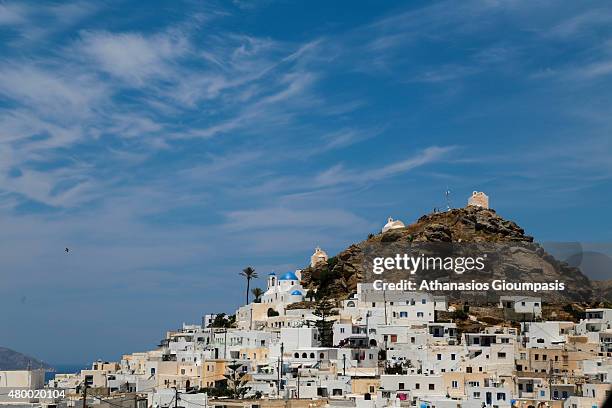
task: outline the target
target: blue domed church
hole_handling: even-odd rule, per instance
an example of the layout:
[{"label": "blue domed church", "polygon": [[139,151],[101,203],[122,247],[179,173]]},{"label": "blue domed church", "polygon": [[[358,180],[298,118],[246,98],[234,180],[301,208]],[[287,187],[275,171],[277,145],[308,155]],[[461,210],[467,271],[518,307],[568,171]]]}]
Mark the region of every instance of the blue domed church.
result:
[{"label": "blue domed church", "polygon": [[266,292],[262,296],[262,303],[268,304],[277,311],[284,310],[285,306],[289,304],[302,301],[304,299],[305,291],[300,282],[300,271],[294,272],[290,271],[278,276],[273,272],[268,275]]}]

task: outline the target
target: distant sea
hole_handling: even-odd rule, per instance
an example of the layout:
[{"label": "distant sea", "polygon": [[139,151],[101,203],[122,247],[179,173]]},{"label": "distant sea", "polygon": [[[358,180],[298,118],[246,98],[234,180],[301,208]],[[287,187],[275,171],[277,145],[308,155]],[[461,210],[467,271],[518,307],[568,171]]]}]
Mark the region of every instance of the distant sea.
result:
[{"label": "distant sea", "polygon": [[67,374],[80,372],[80,370],[90,368],[90,366],[86,364],[69,364],[65,365],[60,364],[52,366],[56,369],[52,372],[45,372],[45,382],[52,380],[56,374]]}]

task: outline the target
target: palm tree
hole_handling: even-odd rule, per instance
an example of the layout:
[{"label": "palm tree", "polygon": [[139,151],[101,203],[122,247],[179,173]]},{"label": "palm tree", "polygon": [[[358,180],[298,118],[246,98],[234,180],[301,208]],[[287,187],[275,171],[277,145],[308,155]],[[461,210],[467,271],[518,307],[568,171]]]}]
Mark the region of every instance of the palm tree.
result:
[{"label": "palm tree", "polygon": [[251,290],[251,292],[255,298],[253,302],[258,303],[259,300],[260,302],[260,299],[264,292],[261,288],[257,287]]},{"label": "palm tree", "polygon": [[246,304],[250,303],[249,302],[250,282],[251,279],[254,279],[258,277],[258,276],[253,267],[247,266],[241,273],[240,271],[240,275],[245,277],[247,281],[246,296]]}]

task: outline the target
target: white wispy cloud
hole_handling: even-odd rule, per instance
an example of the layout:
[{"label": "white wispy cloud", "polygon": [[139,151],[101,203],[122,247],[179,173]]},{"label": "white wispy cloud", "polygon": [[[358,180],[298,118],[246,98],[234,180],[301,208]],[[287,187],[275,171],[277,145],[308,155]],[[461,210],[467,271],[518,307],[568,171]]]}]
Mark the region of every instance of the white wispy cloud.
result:
[{"label": "white wispy cloud", "polygon": [[52,115],[56,118],[64,118],[75,115],[82,116],[90,112],[94,104],[100,102],[107,94],[107,87],[85,72],[62,72],[62,69],[46,69],[31,63],[16,62],[0,65],[0,94],[24,107],[35,110],[39,113],[46,115]]},{"label": "white wispy cloud", "polygon": [[591,9],[571,16],[555,24],[550,30],[547,30],[542,34],[549,37],[556,37],[565,38],[585,35],[587,33],[593,33],[599,26],[608,25],[612,22],[612,11],[608,8],[599,8],[595,9]]},{"label": "white wispy cloud", "polygon": [[4,25],[9,26],[19,25],[25,23],[27,20],[28,9],[25,5],[17,3],[2,3],[0,6],[0,25]]},{"label": "white wispy cloud", "polygon": [[322,139],[324,144],[322,148],[325,150],[341,148],[349,146],[369,139],[378,136],[382,131],[382,129],[372,129],[370,130],[346,128],[322,136]]},{"label": "white wispy cloud", "polygon": [[188,52],[190,47],[189,40],[182,35],[174,33],[165,33],[157,35],[147,36],[136,32],[118,33],[86,31],[81,33],[80,52],[85,56],[91,58],[92,62],[102,70],[135,86],[141,85],[154,78],[161,79],[176,75],[173,65],[174,60]]},{"label": "white wispy cloud", "polygon": [[71,28],[81,21],[94,14],[98,9],[98,5],[91,2],[79,1],[64,3],[52,3],[48,4],[40,3],[35,4],[15,1],[7,1],[0,4],[0,26],[4,26],[12,30],[17,34],[17,38],[12,38],[7,44],[22,47],[36,42],[43,43],[55,35]]},{"label": "white wispy cloud", "polygon": [[351,170],[347,169],[341,164],[336,165],[318,174],[315,178],[316,185],[321,186],[329,186],[347,183],[366,183],[380,180],[391,177],[434,162],[438,162],[445,158],[456,147],[443,147],[433,146],[425,149],[421,152],[406,159],[399,161],[380,167],[367,170]]},{"label": "white wispy cloud", "polygon": [[271,229],[282,227],[291,228],[337,228],[353,226],[357,224],[365,224],[364,220],[347,211],[335,209],[319,209],[315,210],[282,208],[262,208],[264,209],[234,211],[226,214],[228,221],[224,227],[231,230],[245,230],[262,228]]}]

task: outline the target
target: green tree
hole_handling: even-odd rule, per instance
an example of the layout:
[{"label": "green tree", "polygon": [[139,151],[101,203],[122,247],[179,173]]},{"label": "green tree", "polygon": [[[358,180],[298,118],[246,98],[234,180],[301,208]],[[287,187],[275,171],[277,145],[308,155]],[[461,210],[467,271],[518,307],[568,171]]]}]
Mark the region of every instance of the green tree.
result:
[{"label": "green tree", "polygon": [[221,313],[216,315],[214,319],[209,325],[209,327],[216,328],[229,328],[234,327],[235,323],[235,315],[226,316],[226,314],[225,313]]},{"label": "green tree", "polygon": [[314,298],[315,300],[316,295],[315,291],[313,289],[309,289],[306,294],[306,299],[313,301]]},{"label": "green tree", "polygon": [[261,300],[261,296],[263,295],[264,291],[260,288],[256,287],[251,290],[252,295],[253,294],[255,303],[259,303]]},{"label": "green tree", "polygon": [[242,363],[238,363],[234,360],[232,363],[227,366],[227,372],[223,375],[228,381],[228,387],[232,394],[232,398],[239,399],[244,398],[244,395],[249,391],[251,387],[246,386],[248,381],[246,377],[246,372],[241,369],[243,365]]},{"label": "green tree", "polygon": [[249,302],[250,284],[251,279],[256,279],[258,276],[254,268],[250,266],[249,266],[245,268],[240,273],[240,275],[245,277],[247,282],[246,293],[246,304],[250,303]]},{"label": "green tree", "polygon": [[333,301],[328,298],[322,298],[315,303],[313,314],[317,319],[313,321],[315,327],[317,328],[322,347],[333,347],[333,325],[334,321],[330,318],[338,314]]}]

